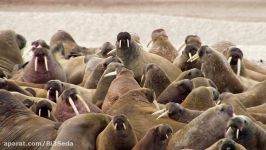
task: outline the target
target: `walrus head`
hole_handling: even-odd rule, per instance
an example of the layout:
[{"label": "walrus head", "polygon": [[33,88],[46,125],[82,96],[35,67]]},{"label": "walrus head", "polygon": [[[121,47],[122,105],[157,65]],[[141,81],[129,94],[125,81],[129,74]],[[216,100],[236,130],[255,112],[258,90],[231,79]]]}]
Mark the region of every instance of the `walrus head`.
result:
[{"label": "walrus head", "polygon": [[182,55],[185,55],[188,59],[189,57],[189,59],[197,53],[198,48],[195,46],[191,44],[187,44],[187,45],[182,53],[184,54]]},{"label": "walrus head", "polygon": [[228,63],[231,65],[237,65],[237,70],[236,74],[239,75],[240,75],[241,67],[241,61],[243,58],[243,53],[239,48],[235,47],[229,47],[228,52],[228,57],[227,55],[228,61]]},{"label": "walrus head", "polygon": [[216,147],[220,150],[237,150],[236,143],[236,142],[231,139],[227,138],[225,138],[220,140],[219,140]]},{"label": "walrus head", "polygon": [[53,101],[53,102],[57,102],[57,101],[59,97],[62,93],[64,89],[64,87],[63,83],[59,80],[50,80],[50,82],[49,80],[45,86],[45,90],[47,90],[47,98]]},{"label": "walrus head", "polygon": [[174,85],[179,94],[177,95],[179,95],[177,99],[174,100],[175,102],[180,103],[184,100],[185,100],[185,99],[190,92],[191,92],[193,88],[193,84],[192,84],[191,80],[185,79],[174,83],[173,85]]},{"label": "walrus head", "polygon": [[49,53],[47,48],[41,46],[41,45],[37,45],[39,46],[35,48],[33,46],[32,50],[34,55],[33,54],[34,68],[35,66],[34,70],[35,72],[39,71],[40,68],[45,67],[45,70],[46,72],[49,71],[48,61],[48,57]]},{"label": "walrus head", "polygon": [[155,138],[155,142],[156,140],[157,142],[166,144],[170,138],[173,132],[173,130],[169,125],[165,124],[160,124],[156,126],[153,133]]},{"label": "walrus head", "polygon": [[127,128],[128,121],[126,116],[122,114],[121,115],[117,115],[113,117],[112,121],[114,129],[115,130],[119,131],[120,130],[126,130]]},{"label": "walrus head", "polygon": [[[100,52],[102,56],[106,56],[108,53],[114,49],[115,49],[115,47],[112,43],[108,42],[106,42],[102,45],[101,50]],[[109,56],[112,55],[110,56],[115,56],[115,53],[111,53],[113,54],[109,54],[108,56]]]},{"label": "walrus head", "polygon": [[179,118],[183,116],[184,112],[184,110],[183,106],[177,103],[170,102],[166,104],[166,108],[167,114],[168,117],[175,120],[179,120]]},{"label": "walrus head", "polygon": [[131,35],[127,32],[120,32],[117,36],[117,43],[116,44],[118,48],[128,49],[130,47]]},{"label": "walrus head", "polygon": [[38,102],[32,106],[32,111],[37,115],[40,117],[49,118],[47,119],[51,118],[52,106],[50,102],[46,100],[42,100]]},{"label": "walrus head", "polygon": [[26,99],[21,102],[28,108],[29,108],[35,103],[33,101],[29,99]]},{"label": "walrus head", "polygon": [[153,31],[151,37],[153,42],[155,42],[157,40],[162,40],[160,41],[167,40],[168,40],[168,37],[165,30],[161,28],[159,29],[157,29]]},{"label": "walrus head", "polygon": [[176,80],[176,81],[184,79],[191,79],[189,80],[199,77],[204,77],[204,76],[201,70],[200,70],[196,68],[193,68],[182,72],[178,77]]},{"label": "walrus head", "polygon": [[232,139],[237,141],[243,137],[244,138],[248,135],[247,131],[249,130],[248,128],[250,125],[250,120],[249,118],[245,116],[239,115],[240,116],[236,116],[232,118],[231,119],[228,123],[227,128],[226,134],[225,136]]},{"label": "walrus head", "polygon": [[43,47],[47,49],[50,49],[49,45],[43,40],[41,39],[34,41],[31,43],[32,49],[36,49],[38,47]]},{"label": "walrus head", "polygon": [[197,35],[188,35],[185,39],[185,44],[188,45],[190,44],[193,45],[198,49],[200,48],[202,43],[200,37]]}]

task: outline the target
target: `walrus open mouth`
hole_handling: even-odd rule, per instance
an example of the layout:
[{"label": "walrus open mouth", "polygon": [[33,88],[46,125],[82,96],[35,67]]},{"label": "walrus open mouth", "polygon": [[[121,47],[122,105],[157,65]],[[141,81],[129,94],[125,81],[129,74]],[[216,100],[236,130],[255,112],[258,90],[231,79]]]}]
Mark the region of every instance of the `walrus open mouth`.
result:
[{"label": "walrus open mouth", "polygon": [[115,116],[113,119],[113,122],[114,130],[126,130],[127,128],[126,129],[126,124],[125,124],[127,120],[127,118],[123,115],[117,115],[119,116]]},{"label": "walrus open mouth", "polygon": [[120,32],[117,36],[117,42],[119,43],[118,48],[123,48],[121,47],[126,48],[126,47],[129,48],[130,46],[131,35],[127,32]]},{"label": "walrus open mouth", "polygon": [[34,54],[35,55],[34,66],[35,68],[34,69],[36,73],[38,70],[38,64],[45,62],[44,63],[46,71],[49,71],[48,64],[47,56],[46,55],[41,45],[40,45],[35,49]]},{"label": "walrus open mouth", "polygon": [[237,65],[237,73],[235,73],[239,76],[240,75],[241,67],[241,61],[243,57],[243,52],[238,48],[234,47],[230,47],[229,50],[229,54],[228,63],[231,65]]}]

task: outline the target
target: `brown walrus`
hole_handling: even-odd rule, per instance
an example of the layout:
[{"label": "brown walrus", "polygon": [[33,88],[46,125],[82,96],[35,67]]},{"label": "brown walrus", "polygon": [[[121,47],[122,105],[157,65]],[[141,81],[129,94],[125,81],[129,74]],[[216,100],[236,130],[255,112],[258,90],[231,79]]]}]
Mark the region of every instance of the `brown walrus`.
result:
[{"label": "brown walrus", "polygon": [[62,122],[76,115],[82,114],[85,113],[89,113],[93,112],[100,113],[101,111],[98,107],[87,101],[81,97],[78,91],[74,88],[71,88],[64,91],[59,98],[57,103],[54,115],[58,120],[58,121]]},{"label": "brown walrus", "polygon": [[169,125],[165,124],[160,124],[148,130],[144,137],[136,144],[132,150],[166,150],[169,139],[170,139],[173,132],[172,128]]},{"label": "brown walrus", "polygon": [[205,150],[245,150],[247,149],[243,146],[239,144],[231,139],[227,138],[222,138],[224,139],[221,139]]},{"label": "brown walrus", "polygon": [[18,34],[11,30],[4,30],[0,31],[0,54],[1,52],[0,61],[0,68],[7,77],[11,77],[11,75],[13,68],[16,64],[23,64],[23,59],[20,50],[24,48],[26,44],[26,40],[22,35]]},{"label": "brown walrus", "polygon": [[109,88],[103,103],[102,108],[103,112],[107,112],[108,110],[119,98],[120,97],[127,92],[133,89],[137,89],[141,87],[140,86],[134,77],[134,73],[130,70],[124,67],[120,68],[117,68],[116,71],[116,77],[112,82]]},{"label": "brown walrus", "polygon": [[[54,141],[57,135],[57,131],[58,125],[54,122],[47,119],[43,118],[37,116],[32,112],[17,99],[8,92],[4,90],[0,90],[0,130],[1,128],[0,136],[1,136],[0,140],[1,144],[0,145],[0,149],[8,149],[31,150],[36,149],[49,150],[51,146],[44,143],[47,141]],[[28,145],[29,142],[33,142],[35,143],[40,142],[45,144],[43,145]],[[9,145],[5,142],[16,142],[21,143],[18,145]]]},{"label": "brown walrus", "polygon": [[152,45],[149,51],[151,53],[156,54],[163,57],[171,62],[173,62],[177,56],[177,51],[168,38],[168,35],[167,35],[165,30],[163,29],[157,29],[153,31],[151,35],[152,40]]},{"label": "brown walrus", "polygon": [[182,52],[184,47],[187,45],[189,45],[189,44],[194,46],[198,49],[200,48],[202,43],[200,37],[197,35],[187,35],[184,41],[184,43],[183,43],[179,46],[177,52],[178,50],[179,55],[181,51]]},{"label": "brown walrus", "polygon": [[266,109],[265,111],[266,105],[266,103],[256,106],[247,108],[247,111],[250,113],[261,113],[266,114]]},{"label": "brown walrus", "polygon": [[131,125],[132,125],[138,139],[139,140],[143,137],[148,130],[153,127],[160,124],[167,124],[171,126],[174,132],[175,132],[182,128],[185,125],[182,123],[180,123],[168,118],[164,118],[156,119],[156,117],[151,115],[154,112],[158,110],[154,105],[153,102],[155,98],[155,95],[153,90],[144,88],[130,90],[118,99],[111,107],[108,111],[107,113],[111,115],[124,114],[125,114],[130,121]]},{"label": "brown walrus", "polygon": [[137,139],[133,129],[129,121],[125,115],[115,115],[112,120],[106,127],[97,137],[96,146],[97,144],[97,150],[131,150],[137,142]]},{"label": "brown walrus", "polygon": [[168,150],[177,150],[187,148],[187,149],[202,150],[209,147],[210,146],[218,140],[224,136],[225,128],[226,130],[227,123],[233,115],[233,110],[232,106],[223,104],[211,108],[204,112],[200,115],[191,121],[191,122],[174,134],[170,141],[168,145]]},{"label": "brown walrus", "polygon": [[18,92],[25,95],[29,96],[33,96],[31,93],[26,90],[15,84],[15,82],[10,81],[12,80],[7,80],[0,78],[0,89],[4,89],[8,91]]},{"label": "brown walrus", "polygon": [[63,123],[59,129],[59,131],[58,135],[55,140],[55,142],[60,142],[69,143],[70,146],[58,146],[54,145],[51,149],[52,150],[81,150],[85,149],[90,150],[95,150],[96,148],[96,139],[97,137],[100,133],[108,124],[111,120],[111,116],[104,114],[99,113],[95,114],[96,113],[92,113],[88,114],[82,114],[80,115],[67,120]]},{"label": "brown walrus", "polygon": [[40,117],[42,117],[50,120],[57,121],[57,120],[53,114],[52,111],[53,113],[53,107],[51,103],[52,102],[50,102],[47,100],[42,100],[38,101],[39,102],[33,104],[30,109],[37,115]]},{"label": "brown walrus", "polygon": [[49,49],[46,48],[39,45],[38,47],[32,47],[33,55],[33,56],[30,62],[23,68],[23,72],[20,80],[26,82],[41,84],[43,84],[50,80],[56,80],[67,81],[66,75],[59,63],[57,61],[51,53]]},{"label": "brown walrus", "polygon": [[165,73],[160,67],[155,64],[154,64],[150,63],[152,64],[147,64],[145,67],[144,76],[144,80],[143,87],[145,88],[149,88],[154,90],[157,97],[165,90],[170,83],[171,83],[169,79]]},{"label": "brown walrus", "polygon": [[207,46],[202,46],[194,56],[190,59],[187,61],[193,61],[199,58],[200,58],[201,64],[202,64],[201,69],[205,77],[211,79],[215,84],[220,92],[226,92],[239,93],[244,92],[245,88],[236,75],[235,75],[230,66],[223,55],[218,52]]},{"label": "brown walrus", "polygon": [[117,35],[116,48],[116,54],[122,61],[126,68],[127,68],[133,71],[138,82],[140,82],[143,74],[145,64],[149,63],[153,63],[158,65],[167,75],[169,77],[170,81],[174,81],[181,72],[181,70],[177,68],[170,62],[164,58],[160,56],[153,54],[147,52],[143,50],[143,47],[133,40],[128,32],[121,32]]},{"label": "brown walrus", "polygon": [[251,150],[261,150],[266,148],[266,131],[261,127],[255,123],[249,118],[245,116],[239,115],[241,116],[236,116],[234,117],[228,122],[226,134],[225,136],[228,138],[232,139],[238,143],[244,146],[246,149]]}]

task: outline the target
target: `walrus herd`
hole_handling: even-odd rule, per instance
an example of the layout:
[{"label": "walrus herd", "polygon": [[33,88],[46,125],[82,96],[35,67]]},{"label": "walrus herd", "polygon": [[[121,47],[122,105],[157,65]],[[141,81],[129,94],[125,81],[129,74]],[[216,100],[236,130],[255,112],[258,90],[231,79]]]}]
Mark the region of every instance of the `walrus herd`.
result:
[{"label": "walrus herd", "polygon": [[246,58],[243,51],[235,44],[229,41],[219,41],[210,45],[203,45],[200,37],[196,35],[188,35],[179,48],[175,48],[164,28],[154,30],[151,34],[151,46],[146,49],[140,41],[140,37],[136,33],[122,32],[117,34],[115,44],[107,41],[97,48],[89,48],[78,45],[70,33],[62,30],[57,31],[50,39],[49,44],[40,38],[30,42],[32,57],[28,62],[23,60],[23,49],[27,42],[26,37],[11,30],[0,30],[0,150],[119,150],[179,150],[183,149],[204,150],[266,150],[266,68]]}]

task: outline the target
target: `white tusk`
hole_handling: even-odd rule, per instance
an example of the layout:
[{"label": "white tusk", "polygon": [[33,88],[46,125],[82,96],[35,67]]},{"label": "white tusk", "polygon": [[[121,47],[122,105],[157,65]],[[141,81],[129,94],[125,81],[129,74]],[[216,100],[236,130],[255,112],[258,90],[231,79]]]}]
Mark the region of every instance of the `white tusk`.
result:
[{"label": "white tusk", "polygon": [[166,139],[168,139],[168,135],[166,133]]},{"label": "white tusk", "polygon": [[239,135],[239,129],[237,129],[236,135],[236,139],[238,139]]},{"label": "white tusk", "polygon": [[192,62],[198,59],[199,58],[199,54],[197,53],[189,59],[188,58],[187,62]]},{"label": "white tusk", "polygon": [[152,115],[156,115],[162,113],[166,111],[166,108],[164,108],[164,109],[156,111],[157,112],[152,113]]},{"label": "white tusk", "polygon": [[50,91],[48,88],[47,95],[47,99],[49,99]]},{"label": "white tusk", "polygon": [[191,53],[187,53],[189,54],[189,59],[191,59],[192,55]]},{"label": "white tusk", "polygon": [[170,111],[167,111],[161,114],[161,115],[156,118],[156,119],[160,119],[160,118],[168,116],[168,112]]},{"label": "white tusk", "polygon": [[59,97],[59,93],[56,89],[55,93],[56,91],[56,102],[57,102]]},{"label": "white tusk", "polygon": [[216,102],[216,106],[217,105],[221,104],[221,100],[219,100]]},{"label": "white tusk", "polygon": [[46,71],[50,71],[48,69],[48,65],[47,56],[44,56],[45,65]]},{"label": "white tusk", "polygon": [[123,125],[123,126],[126,131],[126,126],[124,122]]},{"label": "white tusk", "polygon": [[48,112],[48,118],[51,118],[51,113],[49,109]]},{"label": "white tusk", "polygon": [[34,63],[35,68],[35,72],[37,72],[38,66],[38,57],[35,57],[35,65]]},{"label": "white tusk", "polygon": [[127,38],[127,46],[129,49],[129,40]]},{"label": "white tusk", "polygon": [[230,126],[226,132],[226,135],[228,135],[231,130],[232,130]]},{"label": "white tusk", "polygon": [[148,48],[149,46],[152,42],[152,40],[150,41],[149,42],[146,47]]},{"label": "white tusk", "polygon": [[115,123],[114,128],[114,130],[117,130],[117,123]]},{"label": "white tusk", "polygon": [[87,104],[84,100],[80,95],[77,95],[79,101],[80,100],[82,102],[85,107],[87,111],[87,112],[91,112],[90,109]]},{"label": "white tusk", "polygon": [[154,98],[153,103],[158,110],[160,110],[160,108],[158,103]]},{"label": "white tusk", "polygon": [[237,75],[240,76],[241,66],[241,61],[242,60],[238,59],[237,66]]},{"label": "white tusk", "polygon": [[79,115],[79,113],[74,103],[74,102],[70,96],[68,99],[70,104],[74,111],[76,115]]},{"label": "white tusk", "polygon": [[117,75],[117,72],[115,71],[108,73],[103,76],[105,77],[113,76]]},{"label": "white tusk", "polygon": [[119,48],[121,48],[121,40],[119,40]]},{"label": "white tusk", "polygon": [[234,112],[233,115],[233,117],[236,117],[237,116]]},{"label": "white tusk", "polygon": [[41,116],[41,109],[39,109],[38,114],[38,116],[42,117]]},{"label": "white tusk", "polygon": [[144,78],[144,73],[141,77],[141,84],[143,82]]},{"label": "white tusk", "polygon": [[232,59],[232,57],[229,57],[228,60],[229,65],[230,64]]},{"label": "white tusk", "polygon": [[106,54],[108,55],[116,51],[116,49],[113,49]]}]

